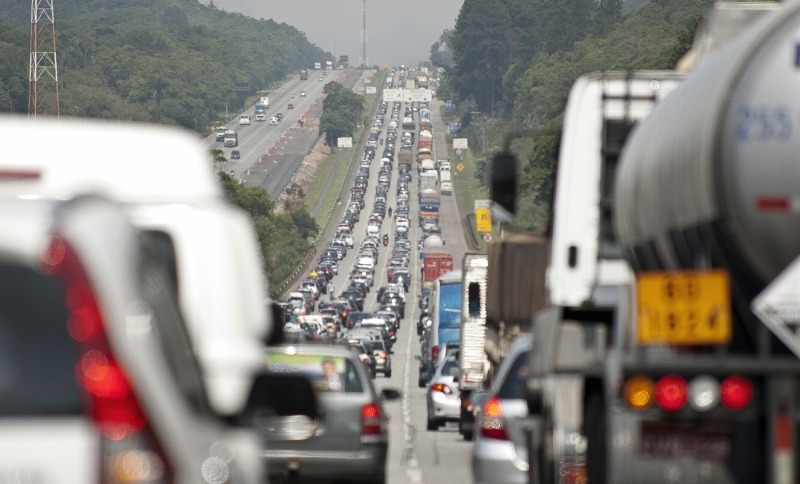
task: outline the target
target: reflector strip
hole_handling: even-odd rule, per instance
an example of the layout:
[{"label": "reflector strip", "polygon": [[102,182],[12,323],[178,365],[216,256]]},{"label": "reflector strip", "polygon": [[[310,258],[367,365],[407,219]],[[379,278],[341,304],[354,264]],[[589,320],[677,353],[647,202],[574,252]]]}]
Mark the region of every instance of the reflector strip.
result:
[{"label": "reflector strip", "polygon": [[778,197],[761,196],[756,199],[756,206],[759,211],[772,212],[787,212],[791,211],[794,212],[798,210],[798,204],[792,198],[784,196]]},{"label": "reflector strip", "polygon": [[35,180],[41,178],[41,172],[34,170],[23,170],[5,169],[0,171],[0,181],[18,181]]}]

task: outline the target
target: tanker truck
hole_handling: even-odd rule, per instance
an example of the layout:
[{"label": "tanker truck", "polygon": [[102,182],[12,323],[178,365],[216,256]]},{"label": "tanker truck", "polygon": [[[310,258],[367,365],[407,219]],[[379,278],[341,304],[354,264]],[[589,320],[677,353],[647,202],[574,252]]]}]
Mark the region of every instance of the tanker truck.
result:
[{"label": "tanker truck", "polygon": [[796,94],[800,69],[800,2],[792,1],[767,14],[702,65],[641,124],[625,148],[616,179],[614,220],[620,246],[636,275],[627,316],[620,319],[606,371],[606,422],[597,425],[606,429],[606,475],[611,482],[798,482],[798,431],[800,395],[800,297],[798,271],[800,248],[800,220],[797,201],[800,190],[800,98]]}]

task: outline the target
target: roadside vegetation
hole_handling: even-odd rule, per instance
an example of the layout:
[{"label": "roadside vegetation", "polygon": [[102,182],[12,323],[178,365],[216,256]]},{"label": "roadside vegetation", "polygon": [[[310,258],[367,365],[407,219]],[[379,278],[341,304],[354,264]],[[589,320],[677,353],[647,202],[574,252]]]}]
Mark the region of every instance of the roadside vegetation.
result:
[{"label": "roadside vegetation", "polygon": [[[521,162],[519,206],[515,224],[528,229],[545,229],[548,223],[549,206],[552,199],[560,130],[568,91],[578,77],[588,72],[612,70],[673,69],[679,58],[689,49],[703,17],[712,4],[712,0],[662,0],[642,1],[602,0],[465,0],[453,31],[445,33],[432,48],[432,62],[445,68],[445,79],[437,89],[439,98],[456,100],[463,129],[459,137],[470,137],[470,146],[478,146],[484,131],[488,138],[486,153],[478,153],[478,158],[500,151],[507,133],[524,132],[530,133],[511,145]],[[472,123],[475,111],[481,113],[482,124]],[[443,61],[451,57],[453,65]]]}]

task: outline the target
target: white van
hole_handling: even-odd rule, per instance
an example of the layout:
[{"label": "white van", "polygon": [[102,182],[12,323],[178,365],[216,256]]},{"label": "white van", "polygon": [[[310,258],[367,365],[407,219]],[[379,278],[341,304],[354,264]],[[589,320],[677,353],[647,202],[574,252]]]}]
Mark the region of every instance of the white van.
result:
[{"label": "white van", "polygon": [[[14,183],[0,183],[0,195],[7,197],[44,198],[64,198],[83,193],[98,194],[123,205],[126,214],[137,227],[158,241],[178,289],[178,299],[203,376],[203,381],[210,406],[220,416],[236,415],[245,407],[254,378],[263,369],[262,344],[271,327],[267,309],[268,291],[254,227],[248,215],[227,201],[209,163],[208,153],[193,134],[170,127],[71,120],[28,119],[8,116],[0,118],[1,128],[18,142],[10,145],[0,163],[0,171],[7,173],[25,173],[25,179]],[[93,133],[94,142],[88,150],[83,141],[87,132]]]},{"label": "white van", "polygon": [[251,124],[251,120],[249,115],[243,114],[245,115],[241,115],[239,119],[239,124],[242,125],[249,125]]}]

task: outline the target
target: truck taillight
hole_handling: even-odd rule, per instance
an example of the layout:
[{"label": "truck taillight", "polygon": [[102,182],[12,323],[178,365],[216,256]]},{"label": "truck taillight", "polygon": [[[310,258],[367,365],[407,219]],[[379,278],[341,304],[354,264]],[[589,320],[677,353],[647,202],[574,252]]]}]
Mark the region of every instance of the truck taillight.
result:
[{"label": "truck taillight", "polygon": [[688,385],[686,381],[683,377],[676,375],[667,375],[658,380],[655,385],[655,400],[658,406],[664,410],[672,412],[677,411],[684,407],[687,403],[688,399]]},{"label": "truck taillight", "polygon": [[740,376],[730,376],[723,381],[720,386],[720,396],[722,404],[731,411],[739,411],[744,409],[749,405],[752,400],[753,394],[753,386],[749,380]]},{"label": "truck taillight", "polygon": [[489,438],[500,440],[509,440],[506,430],[503,415],[501,400],[496,396],[492,396],[485,403],[483,407],[483,413],[480,419],[480,431],[482,436]]},{"label": "truck taillight", "polygon": [[124,369],[114,358],[107,338],[104,317],[88,277],[77,254],[61,237],[54,237],[42,255],[41,264],[44,271],[60,278],[65,288],[66,305],[69,313],[67,323],[69,335],[81,345],[76,370],[76,379],[88,397],[89,414],[97,426],[102,437],[102,472],[101,481],[105,483],[166,483],[174,480],[166,458],[156,443],[154,437]]}]

